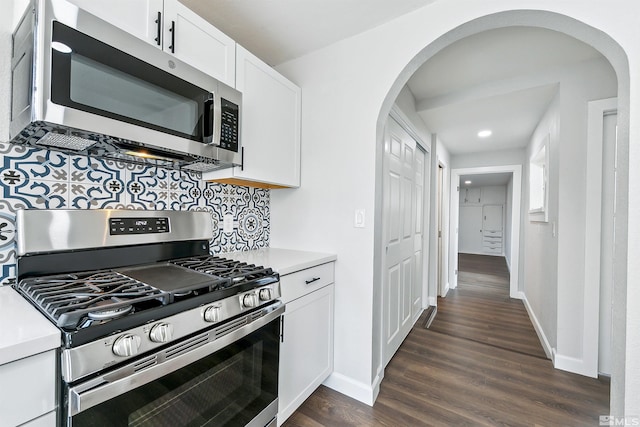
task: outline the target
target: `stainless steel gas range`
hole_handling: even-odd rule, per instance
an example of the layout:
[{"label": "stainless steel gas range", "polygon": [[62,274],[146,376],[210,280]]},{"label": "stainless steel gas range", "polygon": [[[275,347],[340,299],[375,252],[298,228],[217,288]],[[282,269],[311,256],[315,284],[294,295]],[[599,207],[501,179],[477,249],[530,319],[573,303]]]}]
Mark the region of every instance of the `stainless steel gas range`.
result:
[{"label": "stainless steel gas range", "polygon": [[210,255],[208,241],[212,234],[209,214],[205,212],[105,210],[22,210],[17,214],[18,280],[14,287],[61,330],[63,338],[59,354],[59,421],[62,426],[246,426],[276,425],[280,322],[284,307],[279,300],[279,276],[270,269]]}]

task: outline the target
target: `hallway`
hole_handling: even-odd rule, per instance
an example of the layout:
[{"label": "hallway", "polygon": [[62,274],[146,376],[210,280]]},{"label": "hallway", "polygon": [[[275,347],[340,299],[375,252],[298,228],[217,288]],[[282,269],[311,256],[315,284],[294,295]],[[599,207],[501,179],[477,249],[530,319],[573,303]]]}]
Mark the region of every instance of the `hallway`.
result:
[{"label": "hallway", "polygon": [[429,330],[423,328],[424,318],[419,320],[387,367],[378,398],[374,406],[370,407],[322,386],[290,417],[284,426],[450,426],[467,425],[552,426],[598,426],[598,416],[608,414],[609,400],[609,380],[596,380],[554,369],[550,360],[546,358],[521,301],[508,299],[508,272],[503,258],[461,254],[459,266],[460,274],[458,287],[438,302],[438,313]]}]

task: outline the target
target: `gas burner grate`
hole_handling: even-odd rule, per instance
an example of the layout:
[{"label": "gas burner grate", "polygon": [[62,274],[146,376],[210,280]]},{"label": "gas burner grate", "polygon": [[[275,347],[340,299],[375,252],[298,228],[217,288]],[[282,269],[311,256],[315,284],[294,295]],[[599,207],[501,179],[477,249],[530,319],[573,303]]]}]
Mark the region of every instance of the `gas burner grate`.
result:
[{"label": "gas burner grate", "polygon": [[128,313],[138,304],[153,303],[163,306],[169,302],[170,295],[143,283],[114,271],[99,271],[24,279],[18,283],[17,288],[48,316],[60,328],[77,328],[87,323],[87,319],[94,319],[107,320]]},{"label": "gas burner grate", "polygon": [[182,259],[171,261],[176,265],[229,280],[228,284],[220,286],[227,287],[237,284],[252,281],[257,281],[263,278],[274,276],[273,269],[233,260],[210,255],[201,256]]}]

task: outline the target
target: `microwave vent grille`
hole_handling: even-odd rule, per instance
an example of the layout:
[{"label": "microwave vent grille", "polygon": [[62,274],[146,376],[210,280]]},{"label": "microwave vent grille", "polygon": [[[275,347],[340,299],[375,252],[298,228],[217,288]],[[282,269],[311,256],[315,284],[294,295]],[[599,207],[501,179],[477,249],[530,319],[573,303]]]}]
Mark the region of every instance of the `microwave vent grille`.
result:
[{"label": "microwave vent grille", "polygon": [[182,169],[194,171],[199,172],[206,172],[216,170],[222,168],[221,164],[216,163],[200,162],[195,162],[189,164],[182,167]]},{"label": "microwave vent grille", "polygon": [[38,140],[37,145],[42,145],[50,147],[62,148],[71,150],[80,151],[84,150],[96,144],[96,141],[94,141],[76,136],[60,134],[52,132],[51,131]]}]

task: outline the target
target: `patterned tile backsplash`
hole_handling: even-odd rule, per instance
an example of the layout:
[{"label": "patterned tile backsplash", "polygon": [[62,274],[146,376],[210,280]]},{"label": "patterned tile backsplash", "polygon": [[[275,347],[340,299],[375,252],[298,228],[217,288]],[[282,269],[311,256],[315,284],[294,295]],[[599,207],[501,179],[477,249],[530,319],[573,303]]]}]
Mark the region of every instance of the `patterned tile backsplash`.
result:
[{"label": "patterned tile backsplash", "polygon": [[[211,254],[268,247],[270,228],[270,190],[241,187],[202,181],[199,173],[164,169],[155,167],[128,164],[116,161],[69,155],[54,151],[32,149],[7,143],[0,143],[0,189],[2,196],[0,203],[0,284],[5,284],[15,278],[15,211],[22,208],[63,209],[140,209],[208,211],[211,215],[213,238],[210,242]],[[234,220],[233,233],[223,233],[223,220],[225,215],[231,215]]]}]

